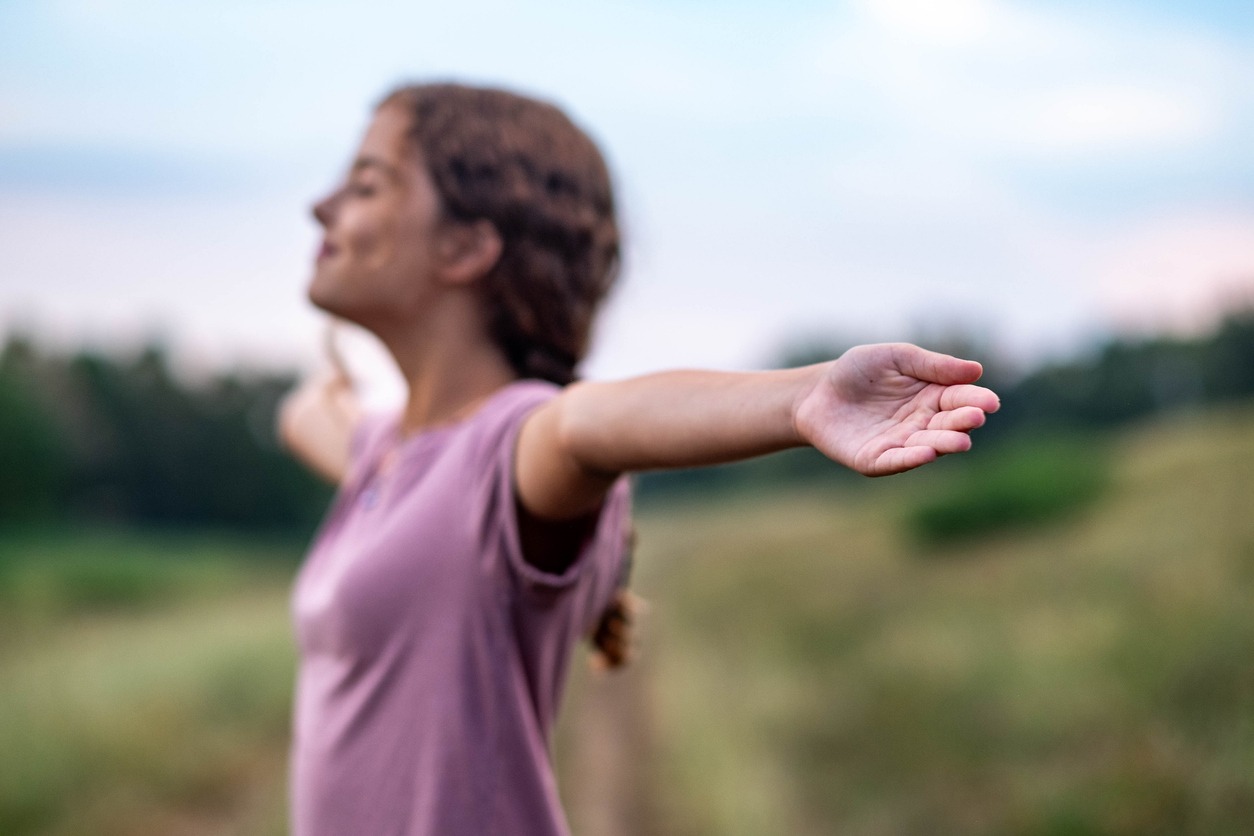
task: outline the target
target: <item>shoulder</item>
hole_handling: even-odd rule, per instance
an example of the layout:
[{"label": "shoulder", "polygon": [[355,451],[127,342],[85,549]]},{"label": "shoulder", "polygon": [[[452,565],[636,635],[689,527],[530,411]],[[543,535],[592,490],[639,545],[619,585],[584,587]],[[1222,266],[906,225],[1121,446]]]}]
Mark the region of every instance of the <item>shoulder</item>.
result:
[{"label": "shoulder", "polygon": [[531,412],[554,398],[563,390],[561,386],[542,380],[524,379],[509,384],[494,392],[467,422],[466,434],[474,439],[482,452],[498,448],[502,445],[512,446],[523,422]]},{"label": "shoulder", "polygon": [[548,401],[562,392],[563,387],[548,381],[533,379],[521,379],[513,382],[499,389],[489,397],[478,414],[486,417],[523,414]]}]

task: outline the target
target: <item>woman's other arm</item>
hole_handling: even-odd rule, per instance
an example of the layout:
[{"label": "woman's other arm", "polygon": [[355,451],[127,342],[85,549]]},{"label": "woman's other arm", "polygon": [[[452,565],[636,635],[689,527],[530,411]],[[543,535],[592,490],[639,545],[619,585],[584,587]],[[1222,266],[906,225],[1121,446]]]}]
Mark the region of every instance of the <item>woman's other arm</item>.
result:
[{"label": "woman's other arm", "polygon": [[352,433],[360,417],[360,409],[349,379],[339,370],[312,378],[303,383],[285,397],[278,412],[278,431],[282,443],[297,459],[322,478],[334,484],[341,482],[348,468]]},{"label": "woman's other arm", "polygon": [[900,343],[856,347],[835,361],[797,369],[746,373],[680,371],[655,374],[621,382],[576,384],[532,415],[522,429],[516,454],[515,475],[521,505],[538,517],[557,520],[579,516],[596,507],[616,477],[626,471],[707,465],[751,457],[797,446],[812,445],[833,460],[871,477],[901,472],[970,447],[969,431],[983,425],[986,414],[999,408],[996,394],[974,384],[982,372],[979,364]]}]

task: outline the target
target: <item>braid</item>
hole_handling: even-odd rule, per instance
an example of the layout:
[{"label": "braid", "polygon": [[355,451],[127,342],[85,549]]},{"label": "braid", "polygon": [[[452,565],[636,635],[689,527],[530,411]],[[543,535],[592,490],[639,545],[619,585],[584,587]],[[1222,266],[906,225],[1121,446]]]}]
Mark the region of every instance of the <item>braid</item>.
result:
[{"label": "braid", "polygon": [[576,369],[578,361],[560,350],[553,347],[535,344],[506,347],[505,353],[512,369],[520,378],[533,378],[548,381],[564,387],[578,380]]},{"label": "braid", "polygon": [[632,658],[633,633],[636,620],[646,607],[644,601],[630,591],[629,584],[636,538],[634,526],[628,535],[627,550],[617,589],[589,637],[593,648],[592,665],[599,669],[614,669],[622,667]]}]

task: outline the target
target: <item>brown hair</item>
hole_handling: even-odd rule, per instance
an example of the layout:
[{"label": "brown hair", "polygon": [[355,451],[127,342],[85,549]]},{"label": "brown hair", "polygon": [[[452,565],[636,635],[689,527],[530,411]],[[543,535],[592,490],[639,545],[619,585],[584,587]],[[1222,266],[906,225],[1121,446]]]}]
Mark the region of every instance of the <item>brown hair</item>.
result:
[{"label": "brown hair", "polygon": [[[576,367],[587,351],[595,314],[617,278],[620,259],[620,238],[609,171],[595,143],[555,106],[503,90],[441,83],[404,86],[387,95],[379,105],[402,105],[411,113],[410,137],[423,160],[441,198],[443,211],[452,221],[490,221],[503,241],[501,258],[480,283],[490,335],[520,377],[545,379],[563,386],[576,380]],[[619,587],[590,636],[598,666],[616,668],[629,661],[631,622],[639,608],[637,599],[627,589],[626,569]]]},{"label": "brown hair", "polygon": [[380,105],[400,104],[412,114],[410,136],[426,165],[450,219],[466,221],[489,220],[504,243],[499,261],[481,283],[490,334],[520,377],[542,378],[562,385],[572,382],[586,352],[595,313],[617,278],[620,242],[609,171],[596,145],[555,106],[502,90],[446,83],[405,86],[390,93]]}]

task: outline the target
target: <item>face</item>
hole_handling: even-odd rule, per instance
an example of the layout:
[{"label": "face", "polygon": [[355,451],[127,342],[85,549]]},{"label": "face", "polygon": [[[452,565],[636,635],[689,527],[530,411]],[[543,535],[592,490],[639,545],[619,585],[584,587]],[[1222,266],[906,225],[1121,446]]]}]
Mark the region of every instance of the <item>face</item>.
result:
[{"label": "face", "polygon": [[376,331],[392,326],[412,324],[435,287],[435,242],[440,230],[440,201],[434,184],[414,147],[406,140],[410,117],[401,107],[385,105],[376,112],[343,184],[313,207],[314,214],[325,233],[307,295],[317,307]]}]

